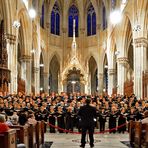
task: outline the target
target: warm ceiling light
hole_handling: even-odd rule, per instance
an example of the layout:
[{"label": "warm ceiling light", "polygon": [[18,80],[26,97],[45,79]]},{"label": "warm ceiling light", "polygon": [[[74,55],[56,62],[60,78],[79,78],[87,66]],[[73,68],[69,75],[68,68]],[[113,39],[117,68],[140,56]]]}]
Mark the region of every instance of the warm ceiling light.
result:
[{"label": "warm ceiling light", "polygon": [[112,12],[111,11],[110,18],[111,23],[115,25],[116,24],[120,23],[122,17],[121,16],[121,12],[118,10],[116,10]]},{"label": "warm ceiling light", "polygon": [[36,16],[36,12],[32,7],[29,11],[29,15],[33,20]]}]

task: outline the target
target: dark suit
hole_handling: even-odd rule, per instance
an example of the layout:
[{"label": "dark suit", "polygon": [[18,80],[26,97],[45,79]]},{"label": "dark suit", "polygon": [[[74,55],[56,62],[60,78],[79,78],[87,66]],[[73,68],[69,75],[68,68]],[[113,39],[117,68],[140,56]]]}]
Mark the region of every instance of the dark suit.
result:
[{"label": "dark suit", "polygon": [[85,146],[86,141],[85,140],[87,129],[89,133],[90,145],[91,146],[95,145],[94,144],[94,139],[93,135],[94,131],[95,123],[94,119],[96,118],[96,108],[93,107],[89,105],[84,105],[86,106],[81,107],[78,113],[78,115],[80,118],[80,122],[82,129],[81,145],[84,146]]}]

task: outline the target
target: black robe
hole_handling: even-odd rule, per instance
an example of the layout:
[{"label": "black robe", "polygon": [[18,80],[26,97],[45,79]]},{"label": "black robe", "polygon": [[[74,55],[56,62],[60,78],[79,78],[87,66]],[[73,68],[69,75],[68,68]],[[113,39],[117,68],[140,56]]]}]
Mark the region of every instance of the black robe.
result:
[{"label": "black robe", "polygon": [[[126,124],[126,114],[124,113],[120,113],[119,115],[118,122],[118,126],[120,126],[124,124]],[[123,132],[123,134],[126,130],[126,125],[123,126],[119,128],[118,127],[118,131],[119,133]]]},{"label": "black robe", "polygon": [[109,116],[109,128],[111,131],[109,132],[111,133],[115,133],[116,131],[116,129],[112,130],[111,129],[115,128],[116,126],[116,120],[118,116],[117,117],[118,113],[116,112],[113,113],[112,111]]},{"label": "black robe", "polygon": [[49,123],[53,125],[53,126],[50,126],[50,133],[55,133],[55,127],[52,127],[55,126],[56,119],[55,116],[56,118],[56,113],[54,112],[51,113],[50,111],[49,116]]},{"label": "black robe", "polygon": [[63,131],[65,129],[65,116],[64,112],[58,112],[56,113],[57,117],[57,121],[58,127],[64,129],[62,130],[60,129],[57,130],[61,133],[65,132]]}]

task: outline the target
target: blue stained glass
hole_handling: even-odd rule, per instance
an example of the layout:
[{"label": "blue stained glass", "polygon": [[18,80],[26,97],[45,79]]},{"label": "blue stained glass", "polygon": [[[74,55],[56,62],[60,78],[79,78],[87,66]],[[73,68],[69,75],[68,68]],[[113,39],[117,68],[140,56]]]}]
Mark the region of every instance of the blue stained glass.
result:
[{"label": "blue stained glass", "polygon": [[73,17],[71,16],[69,16],[69,37],[72,37],[73,35]]},{"label": "blue stained glass", "polygon": [[57,2],[54,4],[53,10],[52,8],[51,19],[51,33],[56,35],[60,35],[60,15],[59,8]]},{"label": "blue stained glass", "polygon": [[54,34],[55,34],[55,14],[52,10],[51,17],[51,33]]},{"label": "blue stained glass", "polygon": [[60,16],[58,12],[56,15],[56,35],[59,35],[60,33]]},{"label": "blue stained glass", "polygon": [[71,37],[73,36],[73,19],[77,20],[75,21],[76,23],[75,29],[76,33],[76,37],[78,37],[78,25],[79,21],[78,16],[78,10],[76,6],[74,5],[72,5],[69,9],[69,13],[68,22],[69,32],[68,36]]},{"label": "blue stained glass", "polygon": [[92,15],[88,14],[87,19],[87,35],[90,36],[91,34],[91,16]]},{"label": "blue stained glass", "polygon": [[95,11],[92,15],[92,35],[96,34],[96,16]]},{"label": "blue stained glass", "polygon": [[87,17],[87,35],[90,36],[96,34],[96,14],[94,8],[92,4],[90,4],[89,8],[88,6]]},{"label": "blue stained glass", "polygon": [[40,20],[40,24],[43,29],[44,27],[44,3],[42,6],[42,14]]}]

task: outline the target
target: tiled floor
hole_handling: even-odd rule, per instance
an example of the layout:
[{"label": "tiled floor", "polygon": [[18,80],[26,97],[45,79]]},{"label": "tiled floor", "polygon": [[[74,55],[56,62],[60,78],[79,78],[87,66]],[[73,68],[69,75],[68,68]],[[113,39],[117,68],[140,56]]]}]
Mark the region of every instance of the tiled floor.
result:
[{"label": "tiled floor", "polygon": [[[46,133],[45,136],[45,141],[53,141],[53,143],[51,147],[52,148],[79,148],[80,143],[81,135],[71,134],[65,134],[55,133],[57,134]],[[119,133],[114,134],[110,134],[106,133],[107,134],[103,134],[95,135],[95,147],[93,148],[127,148],[127,146],[126,146],[119,141],[129,141],[129,138],[128,133],[124,134],[117,134]],[[89,144],[87,143],[85,147],[85,148],[89,148]]]}]

